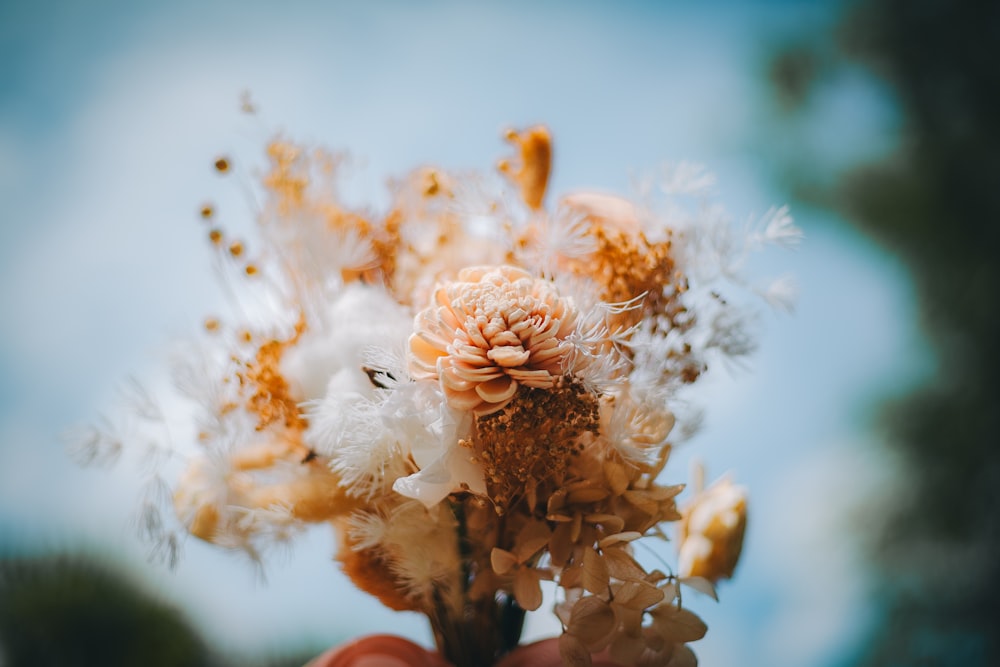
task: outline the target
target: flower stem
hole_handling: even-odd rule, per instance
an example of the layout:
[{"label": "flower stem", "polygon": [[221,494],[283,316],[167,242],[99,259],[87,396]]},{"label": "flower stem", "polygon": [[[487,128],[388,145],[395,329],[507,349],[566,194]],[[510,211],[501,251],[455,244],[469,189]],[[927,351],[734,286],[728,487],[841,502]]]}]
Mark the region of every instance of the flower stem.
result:
[{"label": "flower stem", "polygon": [[471,600],[469,593],[477,570],[473,561],[473,552],[467,533],[465,506],[461,500],[453,500],[450,505],[457,523],[458,549],[462,563],[461,570],[461,609],[450,607],[441,591],[435,590],[433,613],[428,614],[439,653],[456,667],[487,667],[493,664],[503,655],[517,646],[522,631],[525,612],[517,604],[513,597],[500,592],[493,596],[485,596]]}]

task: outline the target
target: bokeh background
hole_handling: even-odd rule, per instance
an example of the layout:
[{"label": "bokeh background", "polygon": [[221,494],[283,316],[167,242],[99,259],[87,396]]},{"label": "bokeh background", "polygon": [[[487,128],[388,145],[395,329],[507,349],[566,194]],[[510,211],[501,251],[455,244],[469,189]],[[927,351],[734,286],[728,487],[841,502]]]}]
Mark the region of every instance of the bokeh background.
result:
[{"label": "bokeh background", "polygon": [[[430,634],[418,616],[391,613],[353,588],[332,563],[333,537],[321,527],[267,564],[265,581],[241,559],[189,540],[174,572],[149,562],[131,524],[138,490],[127,469],[82,469],[71,463],[61,439],[66,429],[114,407],[121,383],[134,376],[155,387],[164,382],[166,347],[222,307],[197,211],[211,199],[229,228],[247,224],[246,194],[266,140],[276,134],[352,153],[351,199],[384,204],[384,179],[422,164],[487,169],[505,152],[500,130],[544,121],[556,137],[552,192],[588,187],[625,192],[669,161],[701,162],[718,175],[720,196],[739,221],[786,202],[808,237],[796,254],[762,254],[750,268],[755,275],[796,274],[801,293],[796,314],[762,317],[760,348],[748,370],[715,368],[691,398],[706,407],[706,424],[667,467],[681,481],[694,457],[706,462],[711,477],[731,469],[753,492],[744,561],[718,604],[704,598],[692,602],[711,630],[695,647],[704,666],[1000,665],[997,633],[1000,560],[996,260],[1000,222],[1000,9],[1000,3],[898,0],[847,2],[326,2],[5,2],[0,9],[0,665],[294,665],[343,639],[388,630],[430,644]],[[233,158],[236,173],[221,182],[210,167],[222,153]],[[527,638],[556,632],[545,614],[530,619]],[[251,118],[238,112],[243,91],[250,91],[260,112]]]}]

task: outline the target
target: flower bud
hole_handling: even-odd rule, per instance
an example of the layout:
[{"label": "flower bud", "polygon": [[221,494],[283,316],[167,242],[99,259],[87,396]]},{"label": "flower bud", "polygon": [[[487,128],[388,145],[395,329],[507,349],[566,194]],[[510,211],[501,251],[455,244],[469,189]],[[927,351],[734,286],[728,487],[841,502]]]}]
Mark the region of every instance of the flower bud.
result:
[{"label": "flower bud", "polygon": [[732,576],[741,553],[747,519],[747,494],[745,488],[734,485],[729,478],[723,478],[708,488],[698,493],[682,511],[678,572],[680,577],[701,577],[714,582]]}]

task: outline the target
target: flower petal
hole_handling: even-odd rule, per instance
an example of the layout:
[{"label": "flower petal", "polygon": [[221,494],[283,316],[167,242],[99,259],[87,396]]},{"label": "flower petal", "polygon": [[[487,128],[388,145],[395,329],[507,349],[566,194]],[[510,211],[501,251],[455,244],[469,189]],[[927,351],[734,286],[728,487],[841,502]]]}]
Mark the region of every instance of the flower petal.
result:
[{"label": "flower petal", "polygon": [[479,384],[475,387],[475,391],[481,399],[489,403],[499,403],[507,401],[514,396],[518,388],[518,383],[508,376],[505,375]]}]

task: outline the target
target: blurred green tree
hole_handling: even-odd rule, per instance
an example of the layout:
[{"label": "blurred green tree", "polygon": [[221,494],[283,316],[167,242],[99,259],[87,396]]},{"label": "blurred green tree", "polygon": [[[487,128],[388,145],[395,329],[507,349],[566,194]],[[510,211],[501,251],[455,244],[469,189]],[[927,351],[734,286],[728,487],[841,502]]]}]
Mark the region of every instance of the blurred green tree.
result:
[{"label": "blurred green tree", "polygon": [[911,271],[920,303],[922,325],[935,350],[936,368],[933,379],[909,395],[889,400],[882,413],[890,447],[900,453],[908,492],[878,525],[871,549],[883,585],[878,598],[886,612],[860,662],[866,665],[1000,665],[1000,343],[1000,257],[1000,3],[993,0],[870,0],[850,7],[834,38],[788,47],[772,62],[771,75],[785,110],[803,109],[811,84],[822,78],[824,69],[861,64],[887,84],[902,111],[900,141],[891,154],[875,163],[855,165],[831,180],[822,165],[812,165],[800,190],[812,201],[835,209],[905,261]]},{"label": "blurred green tree", "polygon": [[41,558],[0,558],[0,662],[8,667],[33,666],[120,666],[195,667],[214,664],[205,645],[178,611],[156,600],[111,570],[79,557],[49,556]]},{"label": "blurred green tree", "polygon": [[148,594],[111,559],[82,555],[0,556],[0,667],[200,667],[236,665],[243,667],[298,667],[322,651],[320,647],[294,646],[284,653],[251,657],[223,655],[213,651],[180,611]]}]

